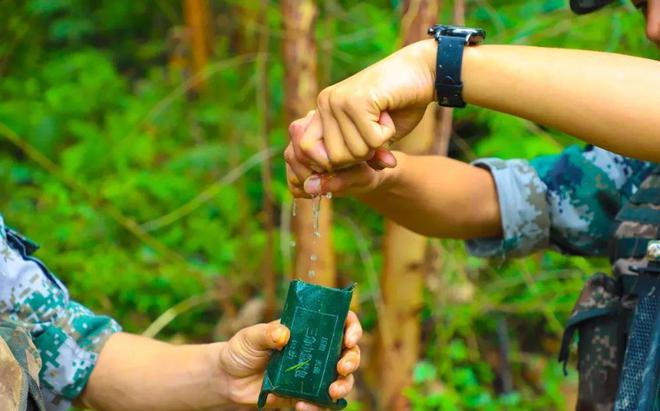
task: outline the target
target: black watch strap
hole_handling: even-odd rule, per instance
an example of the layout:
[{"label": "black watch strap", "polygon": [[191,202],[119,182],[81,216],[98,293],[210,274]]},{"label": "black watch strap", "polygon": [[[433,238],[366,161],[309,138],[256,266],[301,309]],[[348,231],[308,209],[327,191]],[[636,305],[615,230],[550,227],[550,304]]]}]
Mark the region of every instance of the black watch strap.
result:
[{"label": "black watch strap", "polygon": [[461,71],[463,56],[463,52],[465,45],[465,38],[453,36],[438,36],[437,41],[436,74],[435,87],[438,104],[442,106],[464,108],[466,105],[462,97],[463,84],[461,80]]}]

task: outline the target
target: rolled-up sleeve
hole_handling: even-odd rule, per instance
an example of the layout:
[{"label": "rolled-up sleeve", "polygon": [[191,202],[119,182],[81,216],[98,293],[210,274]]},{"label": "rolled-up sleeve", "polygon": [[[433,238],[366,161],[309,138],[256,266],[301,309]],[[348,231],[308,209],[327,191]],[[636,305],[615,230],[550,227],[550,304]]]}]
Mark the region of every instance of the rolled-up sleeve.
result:
[{"label": "rolled-up sleeve", "polygon": [[97,315],[69,298],[68,292],[61,282],[54,277],[40,261],[26,254],[20,246],[15,246],[7,237],[0,216],[0,317],[17,323],[23,328],[29,331],[42,360],[40,378],[48,410],[60,410],[67,409],[71,400],[77,397],[84,388],[96,363],[99,354],[104,344],[109,337],[120,330],[119,326],[111,317]]},{"label": "rolled-up sleeve", "polygon": [[503,237],[471,240],[467,242],[468,251],[475,256],[488,257],[500,256],[504,257],[525,255],[542,248],[550,247],[563,253],[574,255],[595,256],[607,255],[609,241],[615,222],[615,216],[621,207],[656,166],[652,163],[627,158],[594,146],[570,146],[558,154],[539,157],[531,161],[519,160],[505,160],[490,158],[474,161],[474,165],[489,170],[495,182],[500,208]]},{"label": "rolled-up sleeve", "polygon": [[501,238],[486,238],[466,241],[468,251],[473,255],[483,257],[508,256],[521,256],[548,246],[550,237],[550,218],[546,196],[547,188],[533,167],[526,160],[505,160],[494,158],[475,160],[474,165],[484,168],[490,171],[495,183],[501,212],[502,230],[503,234]]}]

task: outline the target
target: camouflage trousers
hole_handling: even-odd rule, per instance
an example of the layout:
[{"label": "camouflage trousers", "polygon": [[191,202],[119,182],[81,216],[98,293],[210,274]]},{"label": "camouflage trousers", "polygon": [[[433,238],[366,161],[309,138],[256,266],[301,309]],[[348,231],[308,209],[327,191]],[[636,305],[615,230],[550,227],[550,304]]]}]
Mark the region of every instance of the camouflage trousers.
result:
[{"label": "camouflage trousers", "polygon": [[0,410],[7,411],[46,411],[39,384],[39,372],[41,368],[41,360],[39,354],[32,341],[29,333],[15,323],[6,321],[0,321]]}]

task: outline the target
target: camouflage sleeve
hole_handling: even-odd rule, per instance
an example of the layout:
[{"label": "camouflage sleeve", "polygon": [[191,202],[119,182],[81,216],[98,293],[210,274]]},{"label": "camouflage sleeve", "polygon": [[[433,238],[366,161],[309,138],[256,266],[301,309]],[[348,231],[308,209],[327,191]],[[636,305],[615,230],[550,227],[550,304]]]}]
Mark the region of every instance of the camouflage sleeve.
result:
[{"label": "camouflage sleeve", "polygon": [[29,331],[42,359],[40,378],[48,410],[66,410],[71,401],[81,393],[93,369],[102,346],[110,335],[120,330],[118,324],[109,317],[96,315],[83,306],[70,299],[66,288],[40,261],[29,255],[21,244],[14,243],[15,237],[4,229],[2,217],[0,215],[0,319],[12,321]]},{"label": "camouflage sleeve", "polygon": [[467,242],[468,250],[478,256],[520,256],[548,246],[567,254],[597,256],[607,255],[609,241],[616,215],[622,205],[654,167],[652,163],[627,158],[594,146],[581,147],[572,145],[559,154],[539,157],[531,161],[488,159],[476,160],[475,165],[489,169],[493,176],[497,189],[501,212],[503,237],[496,239],[478,239]]},{"label": "camouflage sleeve", "polygon": [[521,256],[547,246],[550,238],[550,219],[549,206],[546,200],[546,187],[532,166],[526,160],[504,160],[493,158],[476,160],[473,164],[489,170],[495,182],[501,213],[503,236],[499,238],[489,238],[470,240],[466,242],[468,250],[472,255],[483,257],[508,256]]}]

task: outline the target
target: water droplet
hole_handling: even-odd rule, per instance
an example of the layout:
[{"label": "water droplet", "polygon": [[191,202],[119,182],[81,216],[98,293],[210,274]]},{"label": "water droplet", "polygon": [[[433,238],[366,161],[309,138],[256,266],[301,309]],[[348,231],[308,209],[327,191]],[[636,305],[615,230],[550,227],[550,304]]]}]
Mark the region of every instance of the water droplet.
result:
[{"label": "water droplet", "polygon": [[312,210],[313,228],[314,234],[318,237],[320,237],[319,228],[320,213],[321,201],[321,196],[316,196],[311,200],[313,201],[312,206]]},{"label": "water droplet", "polygon": [[289,242],[289,246],[291,247],[295,247],[296,245],[296,241],[292,240]]},{"label": "water droplet", "polygon": [[318,256],[316,254],[312,254],[310,257],[310,260],[314,262],[318,260]]},{"label": "water droplet", "polygon": [[297,203],[295,199],[293,200],[292,209],[292,216],[296,217],[296,205]]},{"label": "water droplet", "polygon": [[308,273],[308,277],[311,277],[309,278],[315,277],[316,273],[314,270],[309,270]]},{"label": "water droplet", "polygon": [[326,198],[328,199],[332,199],[333,195],[332,192],[327,192],[325,195]]}]

